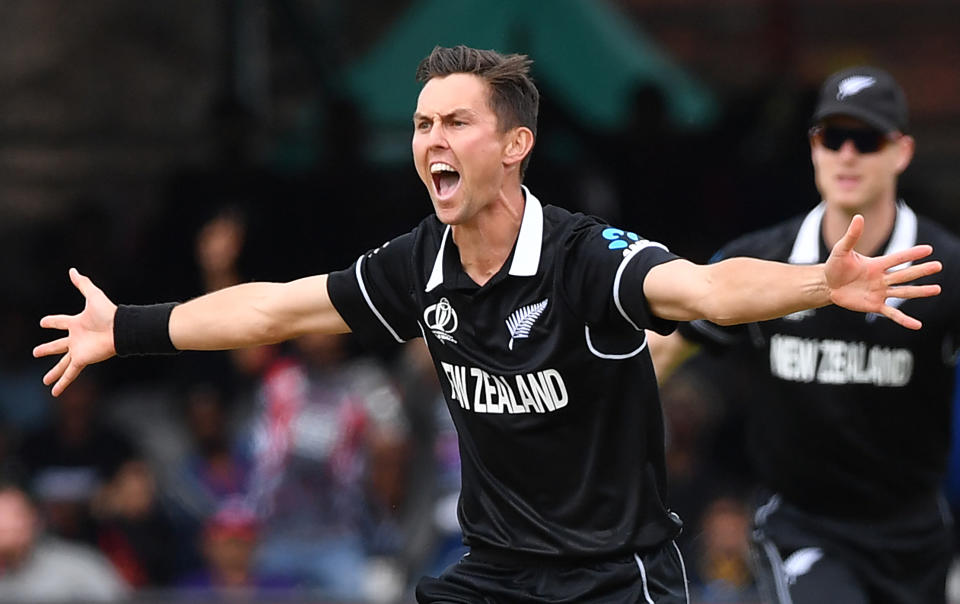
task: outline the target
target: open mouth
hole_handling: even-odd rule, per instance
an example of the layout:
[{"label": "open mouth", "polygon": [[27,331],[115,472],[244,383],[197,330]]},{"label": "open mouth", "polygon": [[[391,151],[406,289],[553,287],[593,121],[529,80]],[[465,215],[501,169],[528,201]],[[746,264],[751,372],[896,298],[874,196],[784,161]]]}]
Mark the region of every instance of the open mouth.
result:
[{"label": "open mouth", "polygon": [[461,180],[460,174],[451,165],[441,162],[431,164],[430,169],[435,190],[439,199],[443,199],[447,198],[455,192],[459,185]]}]

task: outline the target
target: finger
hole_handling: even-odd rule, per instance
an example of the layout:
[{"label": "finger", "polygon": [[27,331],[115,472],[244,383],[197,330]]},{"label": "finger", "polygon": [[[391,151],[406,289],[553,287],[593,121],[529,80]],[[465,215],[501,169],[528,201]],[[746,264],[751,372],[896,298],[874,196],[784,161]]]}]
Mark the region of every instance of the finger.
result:
[{"label": "finger", "polygon": [[68,351],[68,337],[64,337],[36,346],[33,350],[33,356],[37,358],[57,354],[62,354]]},{"label": "finger", "polygon": [[882,257],[884,263],[887,268],[893,267],[906,262],[912,262],[928,256],[933,252],[932,246],[924,244],[915,246],[908,249],[886,255]]},{"label": "finger", "polygon": [[70,315],[65,315],[61,314],[59,315],[48,315],[43,317],[40,322],[40,326],[44,328],[49,328],[63,330],[68,330],[69,320],[73,317]]},{"label": "finger", "polygon": [[857,214],[852,219],[845,234],[835,245],[834,250],[845,253],[853,250],[863,232],[864,220],[862,216]]},{"label": "finger", "polygon": [[919,278],[934,274],[942,270],[942,264],[938,261],[931,261],[920,264],[912,265],[903,269],[888,273],[886,279],[888,284],[897,284],[915,280]]},{"label": "finger", "polygon": [[69,353],[63,355],[53,368],[52,368],[44,375],[42,380],[43,384],[49,386],[58,380],[63,374],[70,362],[71,358]]},{"label": "finger", "polygon": [[913,330],[918,330],[922,327],[922,323],[918,320],[904,313],[898,309],[885,304],[882,310],[882,314],[904,327]]},{"label": "finger", "polygon": [[87,277],[79,273],[79,271],[75,268],[71,268],[69,271],[69,275],[71,280],[77,289],[83,294],[85,298],[89,298],[92,294],[100,292],[99,288]]},{"label": "finger", "polygon": [[82,367],[74,363],[70,363],[65,367],[67,368],[52,389],[52,396],[57,397],[74,381],[81,371]]},{"label": "finger", "polygon": [[888,288],[887,293],[887,297],[893,297],[907,299],[919,298],[936,296],[940,294],[941,290],[939,285],[908,286],[901,286]]}]

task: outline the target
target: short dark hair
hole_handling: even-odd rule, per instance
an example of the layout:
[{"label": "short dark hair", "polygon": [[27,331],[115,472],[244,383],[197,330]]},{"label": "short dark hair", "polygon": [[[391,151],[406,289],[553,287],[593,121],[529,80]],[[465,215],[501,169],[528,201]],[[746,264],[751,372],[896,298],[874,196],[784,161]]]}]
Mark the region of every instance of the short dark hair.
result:
[{"label": "short dark hair", "polygon": [[[483,79],[490,86],[490,106],[497,118],[499,131],[504,132],[512,127],[523,126],[529,128],[536,138],[539,103],[539,93],[529,73],[532,60],[525,54],[502,54],[493,50],[485,50],[459,45],[452,48],[437,46],[420,63],[416,72],[416,80],[424,84],[433,78],[459,73],[473,74]],[[530,158],[529,152],[521,164],[520,174],[523,175]]]}]

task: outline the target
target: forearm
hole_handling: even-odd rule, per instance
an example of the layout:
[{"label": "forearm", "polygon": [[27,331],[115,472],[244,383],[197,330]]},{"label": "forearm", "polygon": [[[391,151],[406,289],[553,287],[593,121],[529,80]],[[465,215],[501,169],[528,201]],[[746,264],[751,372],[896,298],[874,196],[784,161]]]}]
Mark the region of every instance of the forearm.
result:
[{"label": "forearm", "polygon": [[326,275],[285,283],[272,283],[260,282],[240,284],[211,293],[177,306],[170,315],[169,334],[174,346],[180,350],[222,350],[276,343],[311,332],[341,333],[349,330],[332,305],[326,291]]},{"label": "forearm", "polygon": [[792,265],[750,258],[731,258],[720,262],[702,267],[707,271],[708,292],[702,301],[702,317],[721,325],[727,325],[767,320],[805,309],[821,307],[831,303],[830,292],[825,279],[823,265]]},{"label": "forearm", "polygon": [[678,260],[662,264],[650,270],[643,284],[644,294],[654,314],[665,319],[683,321],[706,319],[721,325],[726,325],[766,320],[804,309],[823,306],[831,302],[829,289],[826,284],[823,265],[792,265],[749,258],[738,257],[707,265],[697,265],[685,260]]}]

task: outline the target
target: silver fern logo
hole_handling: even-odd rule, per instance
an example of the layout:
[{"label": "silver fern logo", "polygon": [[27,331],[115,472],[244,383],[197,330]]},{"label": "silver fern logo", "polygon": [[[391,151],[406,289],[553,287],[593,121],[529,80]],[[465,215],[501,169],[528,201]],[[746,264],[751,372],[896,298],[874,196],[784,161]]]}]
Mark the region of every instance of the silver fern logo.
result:
[{"label": "silver fern logo", "polygon": [[823,556],[823,551],[819,548],[811,547],[809,548],[803,548],[792,553],[783,563],[783,571],[790,585],[795,584],[798,578],[803,575],[809,573],[814,564],[820,560]]},{"label": "silver fern logo", "polygon": [[540,302],[528,305],[520,308],[513,312],[505,321],[506,325],[511,337],[508,347],[511,351],[513,348],[514,340],[528,338],[531,328],[538,318],[542,315],[548,304],[548,299],[545,299]]},{"label": "silver fern logo", "polygon": [[839,100],[843,100],[847,97],[855,95],[876,83],[876,78],[869,76],[851,76],[841,81],[838,86],[838,91],[836,97]]}]

